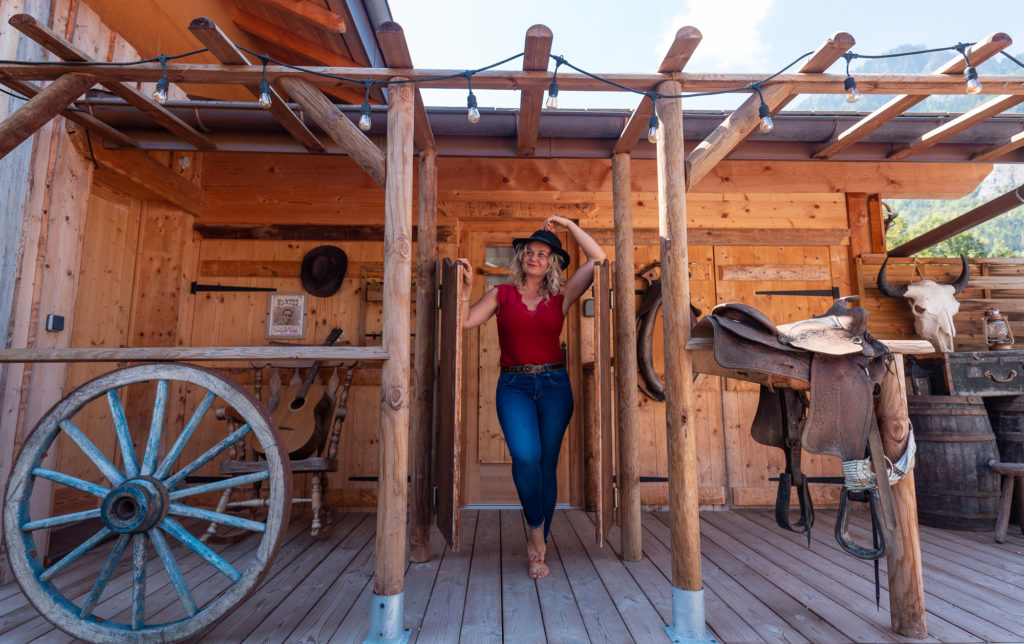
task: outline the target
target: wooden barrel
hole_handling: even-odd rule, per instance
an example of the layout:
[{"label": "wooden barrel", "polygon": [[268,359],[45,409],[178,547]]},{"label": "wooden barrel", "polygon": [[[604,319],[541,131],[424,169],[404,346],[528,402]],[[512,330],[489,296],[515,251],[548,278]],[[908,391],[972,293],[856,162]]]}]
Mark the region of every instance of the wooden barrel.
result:
[{"label": "wooden barrel", "polygon": [[[1024,463],[1024,395],[1010,396],[986,397],[985,403],[996,440],[1000,461],[1008,463]],[[1024,493],[1019,484],[1014,489],[1015,502],[1011,506],[1011,522],[1020,524],[1024,517],[1020,517],[1021,497]]]},{"label": "wooden barrel", "polygon": [[999,459],[996,442],[982,398],[951,396],[908,396],[908,410],[917,444],[915,475],[919,522],[925,525],[956,530],[993,530],[997,514],[1000,489],[1000,477],[988,468],[989,460]]}]

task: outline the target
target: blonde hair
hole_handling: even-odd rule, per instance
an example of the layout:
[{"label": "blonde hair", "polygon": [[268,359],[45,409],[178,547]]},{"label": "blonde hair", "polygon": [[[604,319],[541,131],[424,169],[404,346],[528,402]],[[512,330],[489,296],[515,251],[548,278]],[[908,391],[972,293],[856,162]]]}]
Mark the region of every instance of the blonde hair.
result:
[{"label": "blonde hair", "polygon": [[[544,278],[539,286],[538,291],[543,300],[547,300],[550,296],[560,294],[564,287],[565,281],[562,270],[560,259],[553,251],[549,256],[548,267]],[[508,281],[518,289],[522,289],[526,282],[526,276],[522,266],[527,244],[523,243],[517,248],[509,264],[509,276]]]}]

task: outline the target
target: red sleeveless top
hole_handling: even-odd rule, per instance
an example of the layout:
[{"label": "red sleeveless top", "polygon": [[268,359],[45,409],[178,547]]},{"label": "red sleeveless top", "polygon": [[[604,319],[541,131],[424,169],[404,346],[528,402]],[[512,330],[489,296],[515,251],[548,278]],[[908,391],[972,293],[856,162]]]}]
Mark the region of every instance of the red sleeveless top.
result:
[{"label": "red sleeveless top", "polygon": [[498,303],[497,322],[501,366],[510,366],[559,362],[565,360],[559,339],[564,321],[562,310],[564,295],[560,293],[540,302],[532,312],[525,305],[517,288],[510,284],[497,285],[497,299]]}]

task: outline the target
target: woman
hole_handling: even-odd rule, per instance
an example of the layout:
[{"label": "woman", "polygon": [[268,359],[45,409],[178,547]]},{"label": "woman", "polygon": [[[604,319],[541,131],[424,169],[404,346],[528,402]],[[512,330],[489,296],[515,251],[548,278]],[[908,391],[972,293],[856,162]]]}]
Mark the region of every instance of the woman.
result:
[{"label": "woman", "polygon": [[[528,238],[516,238],[512,243],[516,252],[509,266],[509,282],[488,290],[474,305],[463,310],[463,328],[475,328],[496,314],[501,355],[501,369],[496,392],[497,415],[512,459],[513,478],[529,529],[527,548],[530,576],[538,580],[550,574],[545,562],[546,544],[557,496],[556,468],[562,440],[573,411],[573,394],[565,367],[565,358],[559,339],[567,311],[592,283],[594,265],[607,257],[600,246],[573,221],[557,216],[549,216],[542,227]],[[567,228],[588,259],[567,281],[562,275],[570,260],[554,230]],[[471,292],[473,275],[469,261],[460,257],[465,293]]]}]

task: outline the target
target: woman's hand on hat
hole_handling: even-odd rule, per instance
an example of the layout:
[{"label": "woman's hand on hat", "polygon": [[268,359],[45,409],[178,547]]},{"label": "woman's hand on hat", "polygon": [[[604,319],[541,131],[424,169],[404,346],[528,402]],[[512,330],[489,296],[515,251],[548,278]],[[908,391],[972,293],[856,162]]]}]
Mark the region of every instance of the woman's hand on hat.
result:
[{"label": "woman's hand on hat", "polygon": [[573,222],[566,218],[555,215],[551,215],[545,219],[543,229],[552,232],[556,232],[560,229],[565,228],[569,228]]}]

